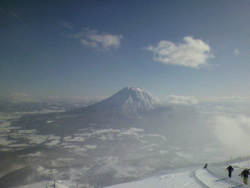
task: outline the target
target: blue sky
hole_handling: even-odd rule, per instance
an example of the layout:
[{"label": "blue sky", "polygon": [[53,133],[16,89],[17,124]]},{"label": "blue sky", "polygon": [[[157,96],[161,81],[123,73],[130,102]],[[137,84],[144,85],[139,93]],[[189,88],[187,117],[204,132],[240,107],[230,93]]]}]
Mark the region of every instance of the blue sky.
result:
[{"label": "blue sky", "polygon": [[171,95],[176,96],[192,96],[199,99],[210,97],[249,97],[250,90],[250,1],[155,1],[151,0],[145,1],[94,1],[46,0],[42,1],[24,0],[20,1],[7,0],[0,3],[0,96],[8,95],[40,97],[54,97],[79,98],[87,100],[100,99],[107,97],[127,86],[140,87],[150,92],[161,99]]}]

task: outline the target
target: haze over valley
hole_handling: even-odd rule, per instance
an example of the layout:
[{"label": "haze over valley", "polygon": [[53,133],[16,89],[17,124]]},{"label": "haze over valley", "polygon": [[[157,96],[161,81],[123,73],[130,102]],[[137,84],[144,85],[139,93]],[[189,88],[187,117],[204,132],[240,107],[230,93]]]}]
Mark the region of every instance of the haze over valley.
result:
[{"label": "haze over valley", "polygon": [[[241,179],[227,179],[225,169],[226,165],[232,164],[238,174],[244,168],[249,168],[250,148],[250,63],[250,1],[207,1],[203,0],[175,1],[158,0],[134,1],[125,0],[113,1],[94,0],[76,1],[65,0],[41,1],[0,0],[0,167],[0,188],[59,188],[142,187],[184,187],[188,188],[211,187],[243,187]],[[207,162],[208,170],[201,169]]]},{"label": "haze over valley", "polygon": [[[59,112],[41,109],[39,113],[27,112],[23,115],[16,112],[2,113],[0,134],[1,148],[1,187],[8,187],[28,184],[41,181],[57,179],[66,181],[73,186],[76,182],[80,185],[86,185],[96,187],[101,187],[148,177],[162,172],[169,169],[200,166],[207,162],[213,163],[226,161],[233,157],[245,156],[249,152],[245,146],[239,147],[238,143],[245,142],[247,138],[240,138],[232,144],[232,140],[227,138],[230,130],[226,133],[223,126],[230,126],[239,131],[243,129],[244,124],[248,121],[249,114],[241,114],[242,107],[238,109],[220,105],[202,104],[193,105],[164,103],[143,89],[134,87],[126,87],[103,101],[80,108],[72,109],[68,111],[58,108]],[[229,120],[234,122],[234,124],[228,124]],[[230,132],[230,137],[236,136]],[[16,181],[10,181],[14,177]],[[231,151],[227,151],[229,146]]]}]

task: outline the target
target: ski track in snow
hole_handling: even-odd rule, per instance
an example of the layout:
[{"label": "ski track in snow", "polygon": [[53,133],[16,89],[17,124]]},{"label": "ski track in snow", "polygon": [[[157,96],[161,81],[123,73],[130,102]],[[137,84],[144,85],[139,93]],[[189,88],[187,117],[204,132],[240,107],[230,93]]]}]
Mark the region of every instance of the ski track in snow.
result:
[{"label": "ski track in snow", "polygon": [[207,170],[209,173],[219,179],[216,181],[220,181],[222,180],[229,183],[234,185],[234,187],[242,187],[243,185],[242,183],[232,178],[229,178],[221,175],[217,173],[210,169],[207,169]]},{"label": "ski track in snow", "polygon": [[197,178],[195,171],[192,171],[190,175],[190,176],[194,178],[197,183],[202,187],[204,188],[208,188],[208,186],[201,181],[201,180]]},{"label": "ski track in snow", "polygon": [[219,174],[214,173],[209,169],[200,169],[195,171],[195,175],[199,181],[203,183],[204,185],[204,187],[215,188],[230,188],[243,187],[243,184],[237,182],[225,176],[224,177],[217,175]]}]

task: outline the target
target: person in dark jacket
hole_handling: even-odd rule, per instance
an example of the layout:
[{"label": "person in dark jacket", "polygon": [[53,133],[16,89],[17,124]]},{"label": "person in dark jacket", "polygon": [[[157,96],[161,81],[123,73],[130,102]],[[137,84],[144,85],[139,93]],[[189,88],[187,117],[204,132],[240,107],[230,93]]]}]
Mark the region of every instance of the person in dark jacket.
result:
[{"label": "person in dark jacket", "polygon": [[207,162],[203,168],[206,169],[207,167]]},{"label": "person in dark jacket", "polygon": [[249,171],[250,169],[244,169],[241,173],[241,174],[238,175],[244,178],[243,179],[244,184],[246,184],[247,186],[248,180],[248,175],[250,175],[250,172]]},{"label": "person in dark jacket", "polygon": [[232,166],[231,165],[227,167],[228,175],[229,178],[231,178],[232,174],[233,169],[234,170]]}]

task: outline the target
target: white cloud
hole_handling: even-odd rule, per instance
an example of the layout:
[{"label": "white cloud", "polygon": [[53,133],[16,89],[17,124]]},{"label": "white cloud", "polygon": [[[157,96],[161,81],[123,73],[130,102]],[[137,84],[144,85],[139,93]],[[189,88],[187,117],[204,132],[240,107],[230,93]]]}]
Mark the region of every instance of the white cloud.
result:
[{"label": "white cloud", "polygon": [[206,102],[215,102],[230,103],[249,103],[250,101],[250,97],[233,96],[232,96],[228,96],[224,97],[204,97],[202,100]]},{"label": "white cloud", "polygon": [[215,132],[220,142],[226,147],[230,150],[236,155],[238,155],[249,154],[250,150],[248,146],[248,143],[250,143],[250,117],[248,117],[244,115],[240,115],[235,118],[226,116],[218,116],[215,121],[216,121],[216,127]]},{"label": "white cloud", "polygon": [[189,96],[180,96],[170,95],[172,96],[168,96],[165,101],[168,103],[173,104],[180,104],[193,105],[198,103],[198,101],[195,97]]},{"label": "white cloud", "polygon": [[95,30],[84,29],[83,31],[69,37],[79,40],[81,44],[82,44],[86,47],[91,48],[93,48],[100,51],[108,51],[112,49],[116,49],[120,47],[121,39],[124,37],[121,35],[101,34],[97,34],[99,33]]},{"label": "white cloud", "polygon": [[210,52],[211,50],[209,45],[198,39],[193,39],[193,37],[187,36],[183,38],[184,42],[185,43],[176,44],[170,41],[160,41],[156,47],[150,46],[146,49],[153,52],[154,54],[154,61],[157,61],[164,64],[178,65],[183,66],[195,68],[199,68],[202,66],[206,66],[209,64],[205,61],[209,58],[213,58],[213,54]]},{"label": "white cloud", "polygon": [[82,44],[86,46],[86,47],[97,48],[98,46],[98,44],[97,43],[92,41],[88,41],[84,39],[81,39],[80,42]]},{"label": "white cloud", "polygon": [[240,53],[238,49],[235,49],[234,52],[235,55],[239,55]]}]

